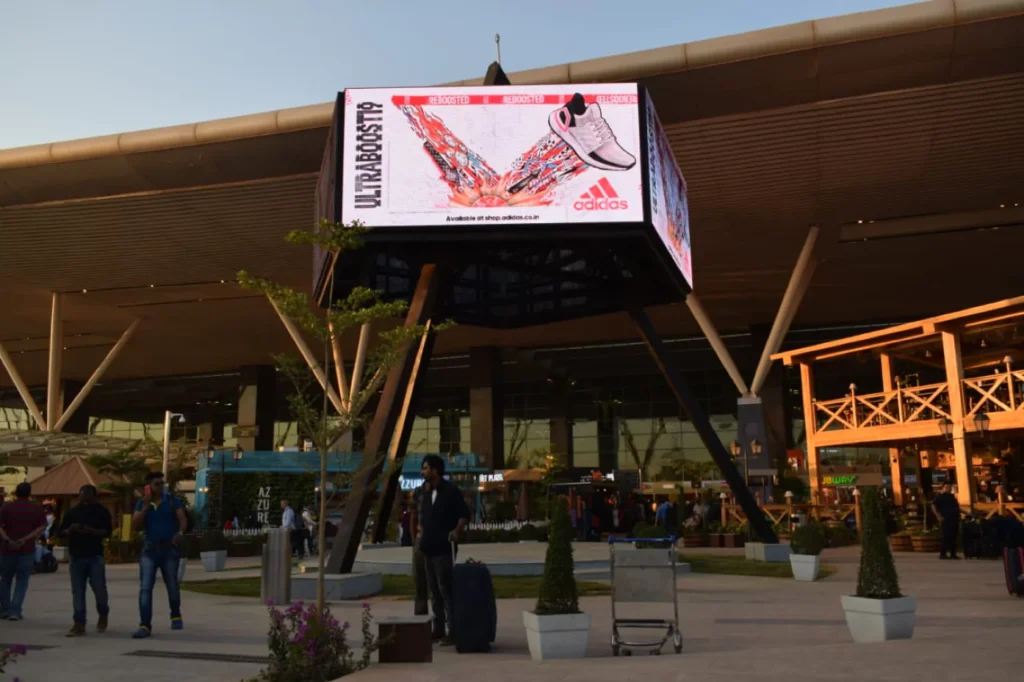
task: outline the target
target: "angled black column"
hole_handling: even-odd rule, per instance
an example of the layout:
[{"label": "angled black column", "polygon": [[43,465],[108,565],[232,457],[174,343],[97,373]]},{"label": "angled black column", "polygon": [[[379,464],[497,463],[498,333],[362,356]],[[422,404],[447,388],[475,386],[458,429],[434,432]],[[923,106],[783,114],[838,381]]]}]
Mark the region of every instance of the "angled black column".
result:
[{"label": "angled black column", "polygon": [[[389,371],[382,390],[373,420],[367,432],[361,465],[351,484],[351,492],[347,498],[342,518],[326,568],[326,573],[350,573],[356,557],[369,513],[387,457],[388,447],[399,423],[403,406],[410,394],[407,390],[409,379],[415,375],[416,360],[419,355],[420,344],[413,342],[403,352],[400,359]],[[426,324],[434,310],[441,278],[436,265],[423,265],[407,314],[405,323],[406,327]],[[387,482],[383,496],[388,497],[388,489],[397,484],[402,462],[398,457],[388,465],[397,468]],[[393,489],[390,496],[394,499]]]},{"label": "angled black column", "polygon": [[689,417],[701,439],[747,517],[750,526],[761,540],[767,543],[777,543],[777,537],[733,462],[729,453],[718,437],[709,420],[668,352],[643,308],[631,302],[627,307],[627,311],[680,405]]}]

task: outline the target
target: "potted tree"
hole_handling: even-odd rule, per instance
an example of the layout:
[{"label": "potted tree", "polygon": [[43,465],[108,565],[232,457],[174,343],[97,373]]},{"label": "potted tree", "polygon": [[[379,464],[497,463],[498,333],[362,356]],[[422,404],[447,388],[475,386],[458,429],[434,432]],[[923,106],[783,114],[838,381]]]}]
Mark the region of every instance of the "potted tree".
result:
[{"label": "potted tree", "polygon": [[820,569],[820,554],[825,546],[825,536],[824,531],[820,524],[812,521],[806,523],[792,531],[790,545],[791,549],[790,562],[794,578],[798,581],[812,582],[817,579]]},{"label": "potted tree", "polygon": [[901,595],[895,564],[888,542],[880,499],[876,489],[867,487],[861,496],[862,509],[862,545],[856,596],[842,596],[842,604],[850,632],[855,642],[878,642],[897,639],[908,639],[912,637],[916,620],[916,598]]},{"label": "potted tree", "polygon": [[574,570],[572,539],[573,533],[565,500],[560,497],[552,512],[543,578],[536,606],[533,611],[524,611],[524,621],[530,653],[534,660],[543,660],[581,658],[585,655],[591,620],[589,614],[580,613]]},{"label": "potted tree", "polygon": [[227,556],[227,541],[224,535],[220,530],[215,529],[207,532],[200,538],[200,557],[203,567],[206,572],[219,572],[224,570]]}]

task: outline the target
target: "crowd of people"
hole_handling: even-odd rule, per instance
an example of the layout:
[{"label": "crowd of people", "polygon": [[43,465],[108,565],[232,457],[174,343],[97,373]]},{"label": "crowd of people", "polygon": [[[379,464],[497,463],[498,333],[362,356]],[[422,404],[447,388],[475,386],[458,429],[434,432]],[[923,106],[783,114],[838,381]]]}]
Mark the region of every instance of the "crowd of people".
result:
[{"label": "crowd of people", "polygon": [[[97,488],[92,485],[81,486],[77,504],[65,513],[57,529],[53,531],[54,519],[41,505],[31,500],[31,485],[25,481],[16,487],[15,500],[5,503],[0,511],[0,617],[12,621],[22,621],[24,604],[36,559],[38,540],[49,534],[62,537],[67,541],[71,587],[72,626],[67,635],[71,637],[85,636],[88,618],[87,588],[93,592],[97,613],[96,632],[105,632],[108,628],[110,609],[106,581],[104,542],[111,535],[113,526],[110,512],[100,503]],[[152,597],[158,571],[167,590],[170,612],[170,629],[179,631],[184,627],[178,578],[179,565],[182,557],[180,541],[187,529],[188,521],[180,499],[168,490],[162,472],[147,474],[145,487],[132,515],[132,530],[143,533],[143,545],[140,557],[139,623],[131,637],[138,639],[151,637],[153,614]]]}]

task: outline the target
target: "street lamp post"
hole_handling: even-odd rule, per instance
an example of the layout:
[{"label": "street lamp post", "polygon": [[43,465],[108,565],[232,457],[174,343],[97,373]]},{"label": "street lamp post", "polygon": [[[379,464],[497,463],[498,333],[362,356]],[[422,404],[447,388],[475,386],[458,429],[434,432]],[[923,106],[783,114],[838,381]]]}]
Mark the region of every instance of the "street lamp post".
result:
[{"label": "street lamp post", "polygon": [[[223,527],[224,522],[223,515],[223,509],[225,486],[226,462],[225,452],[221,451],[220,462],[220,482],[219,486],[217,523],[218,527]],[[237,446],[232,452],[232,457],[234,462],[240,461],[245,453],[241,446]],[[206,454],[208,461],[212,463],[212,461],[217,452],[212,444],[207,447]]]},{"label": "street lamp post", "polygon": [[162,465],[162,474],[166,480],[168,474],[169,464],[170,434],[171,424],[174,417],[178,418],[179,424],[185,424],[185,415],[178,413],[174,413],[170,411],[165,411],[163,438]]}]

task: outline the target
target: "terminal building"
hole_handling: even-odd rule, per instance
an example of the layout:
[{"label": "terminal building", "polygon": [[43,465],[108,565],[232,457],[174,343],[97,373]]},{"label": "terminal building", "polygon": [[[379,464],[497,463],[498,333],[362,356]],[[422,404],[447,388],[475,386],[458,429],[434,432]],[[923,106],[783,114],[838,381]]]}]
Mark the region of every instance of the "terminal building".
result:
[{"label": "terminal building", "polygon": [[[1023,295],[1020,255],[1024,246],[1024,9],[1010,0],[949,1],[921,3],[509,74],[513,85],[636,81],[649,90],[688,185],[695,295],[647,310],[725,443],[744,438],[738,431],[738,401],[754,392],[764,405],[766,449],[775,463],[807,448],[799,365],[763,361],[777,353]],[[171,435],[251,451],[299,448],[304,443],[285,402],[290,386],[275,371],[272,355],[296,350],[268,300],[235,284],[242,268],[308,292],[314,275],[310,249],[285,245],[285,233],[313,225],[315,188],[334,107],[331,102],[227,119],[0,151],[0,408],[0,448],[16,466],[51,467],[64,455],[88,451],[89,438],[57,439],[33,451],[18,448],[20,432],[161,439],[165,411],[185,415]],[[624,313],[508,330],[457,326],[438,334],[408,447],[411,452],[474,453],[491,469],[525,466],[548,451],[565,454],[574,468],[608,472],[639,467],[652,477],[681,462],[705,463],[709,456]],[[814,394],[824,399],[885,389],[869,348],[836,361],[815,377]],[[877,464],[888,474],[888,443],[829,448],[814,454],[834,465]],[[547,271],[527,285],[557,298],[570,274]],[[1021,353],[1024,339],[1008,335],[998,341],[1011,361]],[[355,356],[355,337],[345,339],[345,358]],[[807,474],[805,457],[794,461]]]}]

